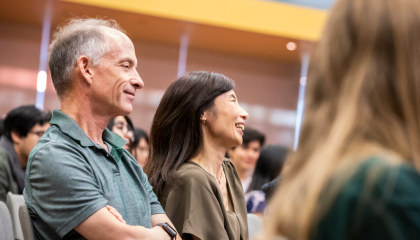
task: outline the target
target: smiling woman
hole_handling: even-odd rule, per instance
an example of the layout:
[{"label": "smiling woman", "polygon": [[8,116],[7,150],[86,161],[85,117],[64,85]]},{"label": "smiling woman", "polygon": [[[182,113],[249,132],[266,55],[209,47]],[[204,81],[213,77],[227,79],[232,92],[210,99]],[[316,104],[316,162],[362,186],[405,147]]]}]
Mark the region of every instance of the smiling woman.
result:
[{"label": "smiling woman", "polygon": [[165,93],[157,110],[152,124],[150,140],[151,151],[150,158],[145,170],[152,186],[168,216],[174,224],[182,239],[228,239],[233,240],[248,239],[246,207],[240,180],[231,162],[223,157],[228,149],[242,144],[243,131],[248,114],[239,106],[236,94],[233,90],[234,82],[230,79],[220,74],[209,72],[192,72],[185,75],[173,83]]}]

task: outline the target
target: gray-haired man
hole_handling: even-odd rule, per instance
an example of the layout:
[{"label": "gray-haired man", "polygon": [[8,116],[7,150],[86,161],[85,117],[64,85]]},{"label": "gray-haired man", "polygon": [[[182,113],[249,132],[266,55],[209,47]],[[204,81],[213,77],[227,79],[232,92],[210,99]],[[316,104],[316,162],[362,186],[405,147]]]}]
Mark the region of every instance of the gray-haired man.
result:
[{"label": "gray-haired man", "polygon": [[61,101],[61,110],[54,110],[51,122],[51,126],[31,152],[26,172],[24,196],[33,221],[36,237],[43,239],[172,239],[165,224],[166,230],[156,224],[167,222],[171,224],[160,205],[144,173],[130,153],[123,148],[125,141],[117,135],[106,129],[108,121],[113,117],[131,113],[136,90],[143,87],[143,83],[136,69],[137,61],[133,44],[129,38],[124,34],[115,22],[95,19],[77,19],[71,21],[57,32],[50,46],[49,65],[54,86]]}]

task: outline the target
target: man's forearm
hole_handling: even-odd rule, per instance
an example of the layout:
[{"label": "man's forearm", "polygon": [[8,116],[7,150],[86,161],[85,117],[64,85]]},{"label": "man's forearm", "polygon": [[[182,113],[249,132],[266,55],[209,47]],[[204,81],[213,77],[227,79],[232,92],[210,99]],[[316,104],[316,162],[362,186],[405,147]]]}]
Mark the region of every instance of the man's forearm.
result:
[{"label": "man's forearm", "polygon": [[79,233],[86,238],[90,240],[122,240],[165,240],[170,240],[169,235],[160,227],[155,227],[151,229],[146,228],[141,226],[132,226],[125,224],[121,222],[104,207],[96,212],[83,222],[74,229]]}]

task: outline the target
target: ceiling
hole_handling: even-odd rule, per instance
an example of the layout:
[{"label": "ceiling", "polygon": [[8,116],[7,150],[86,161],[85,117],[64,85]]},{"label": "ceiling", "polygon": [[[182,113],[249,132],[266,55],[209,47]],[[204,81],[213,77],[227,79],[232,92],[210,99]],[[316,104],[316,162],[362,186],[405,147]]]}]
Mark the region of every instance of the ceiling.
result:
[{"label": "ceiling", "polygon": [[[166,18],[111,9],[60,1],[53,1],[52,28],[64,23],[67,19],[75,17],[91,17],[110,18],[116,20],[126,32],[129,37],[135,40],[162,43],[162,44],[179,45],[181,35],[185,33],[190,36],[189,47],[206,50],[255,58],[265,59],[283,62],[299,63],[300,59],[301,41],[294,39],[233,29]],[[46,3],[46,0],[26,0],[14,1],[8,0],[0,2],[0,21],[41,27]],[[298,48],[294,51],[290,51],[286,49],[286,44],[292,41],[298,44]],[[308,45],[307,41],[302,45]]]},{"label": "ceiling", "polygon": [[304,6],[304,7],[308,7],[320,9],[329,9],[333,5],[336,0],[274,0],[272,1],[277,1],[287,3]]}]

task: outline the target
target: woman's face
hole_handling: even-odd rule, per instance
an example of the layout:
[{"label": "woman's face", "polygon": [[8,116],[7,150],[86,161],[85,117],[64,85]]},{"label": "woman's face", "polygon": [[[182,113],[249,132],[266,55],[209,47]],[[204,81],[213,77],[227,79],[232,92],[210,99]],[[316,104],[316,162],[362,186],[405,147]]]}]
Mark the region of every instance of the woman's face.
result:
[{"label": "woman's face", "polygon": [[149,145],[146,141],[145,138],[141,138],[138,145],[135,150],[136,152],[136,157],[139,164],[140,164],[143,169],[147,162],[149,154]]},{"label": "woman's face", "polygon": [[120,136],[125,140],[128,142],[124,145],[124,149],[129,150],[129,145],[130,141],[133,136],[133,134],[132,129],[130,129],[126,120],[123,116],[116,116],[114,120],[114,124],[112,128],[112,131]]},{"label": "woman's face", "polygon": [[217,97],[214,102],[214,108],[206,110],[202,116],[201,120],[206,119],[204,126],[207,130],[208,133],[206,137],[208,137],[216,141],[224,146],[224,147],[229,148],[235,147],[242,144],[243,131],[245,127],[245,121],[248,117],[248,113],[243,110],[239,105],[235,92],[231,90]]}]

